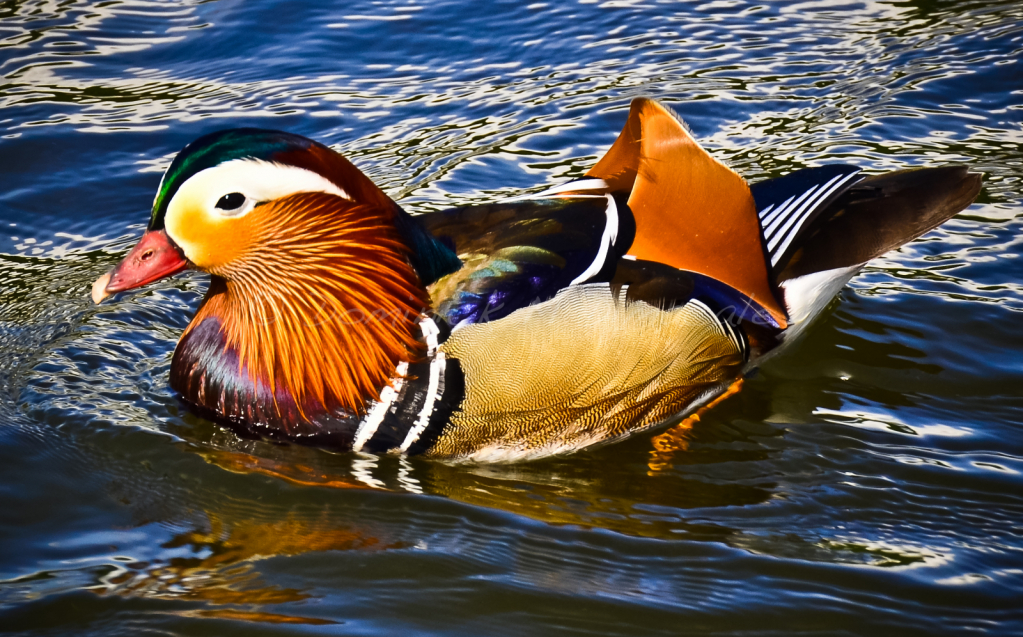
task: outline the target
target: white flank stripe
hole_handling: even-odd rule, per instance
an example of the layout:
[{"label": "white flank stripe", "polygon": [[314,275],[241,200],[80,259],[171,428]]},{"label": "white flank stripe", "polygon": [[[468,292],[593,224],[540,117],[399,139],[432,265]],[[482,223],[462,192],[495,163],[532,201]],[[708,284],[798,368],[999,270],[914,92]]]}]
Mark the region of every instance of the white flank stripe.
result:
[{"label": "white flank stripe", "polygon": [[361,451],[366,442],[374,435],[389,409],[397,398],[404,383],[404,378],[408,369],[408,362],[402,361],[396,367],[396,374],[392,384],[386,385],[382,390],[378,401],[374,403],[369,412],[358,428],[353,445],[353,451]]},{"label": "white flank stripe", "polygon": [[793,217],[793,211],[799,208],[800,204],[808,197],[818,190],[821,186],[818,184],[805,192],[797,199],[790,204],[786,208],[778,218],[774,219],[765,232],[765,236],[770,239],[779,229],[782,225],[786,225]]},{"label": "white flank stripe", "polygon": [[774,204],[771,204],[764,209],[758,212],[759,219],[760,218],[762,222],[774,207]]},{"label": "white flank stripe", "polygon": [[430,317],[424,316],[420,322],[421,331],[426,341],[428,348],[428,355],[432,355],[437,350],[440,331],[435,322]]},{"label": "white flank stripe", "polygon": [[617,240],[617,236],[619,221],[617,207],[613,197],[609,194],[605,195],[607,202],[606,215],[607,219],[600,246],[597,256],[587,269],[573,280],[570,284],[572,285],[584,282],[599,273],[605,263],[610,246]]},{"label": "white flank stripe", "polygon": [[409,431],[400,448],[401,453],[405,453],[410,447],[422,434],[428,425],[434,410],[441,378],[445,372],[446,364],[444,352],[438,352],[430,365],[430,378],[425,402],[414,426]]},{"label": "white flank stripe", "polygon": [[811,200],[805,204],[806,211],[800,213],[801,220],[791,230],[787,232],[785,239],[776,250],[769,246],[769,250],[772,258],[772,265],[776,265],[781,256],[785,253],[789,245],[798,233],[809,214],[815,210],[820,202],[826,200],[833,192],[844,184],[858,173],[852,173],[845,176],[832,185],[829,185],[841,176],[837,177],[828,182],[820,192]]}]

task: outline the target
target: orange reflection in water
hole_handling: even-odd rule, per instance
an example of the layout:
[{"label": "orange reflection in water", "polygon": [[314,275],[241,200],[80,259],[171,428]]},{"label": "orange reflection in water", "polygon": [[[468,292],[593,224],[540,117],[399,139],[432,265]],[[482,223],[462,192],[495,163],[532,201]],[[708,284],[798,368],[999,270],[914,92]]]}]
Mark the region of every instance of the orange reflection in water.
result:
[{"label": "orange reflection in water", "polygon": [[702,415],[731,396],[739,392],[743,384],[743,380],[741,379],[734,383],[722,394],[673,427],[652,438],[653,449],[650,453],[648,465],[650,475],[657,473],[671,466],[675,453],[688,451],[691,431]]},{"label": "orange reflection in water", "polygon": [[260,560],[281,556],[292,556],[315,551],[375,551],[404,547],[402,543],[387,543],[360,530],[338,526],[326,516],[312,519],[293,514],[279,520],[234,519],[207,512],[209,529],[193,529],[179,533],[160,546],[165,549],[188,549],[194,556],[173,557],[165,561],[128,564],[103,578],[102,584],[92,587],[93,592],[134,597],[153,597],[206,603],[215,607],[181,611],[184,615],[278,624],[333,624],[337,621],[266,612],[262,606],[299,602],[315,595],[309,591],[267,584],[254,565]]},{"label": "orange reflection in water", "polygon": [[323,625],[330,625],[344,623],[327,619],[287,615],[255,611],[245,611],[233,609],[223,608],[221,609],[206,609],[194,611],[185,611],[177,614],[181,616],[221,619],[259,623],[278,624]]},{"label": "orange reflection in water", "polygon": [[266,458],[260,458],[246,453],[221,450],[213,450],[200,453],[208,462],[231,472],[245,474],[259,474],[281,479],[298,486],[316,486],[345,489],[382,490],[353,479],[342,477],[336,474],[330,474],[302,464],[283,462]]}]

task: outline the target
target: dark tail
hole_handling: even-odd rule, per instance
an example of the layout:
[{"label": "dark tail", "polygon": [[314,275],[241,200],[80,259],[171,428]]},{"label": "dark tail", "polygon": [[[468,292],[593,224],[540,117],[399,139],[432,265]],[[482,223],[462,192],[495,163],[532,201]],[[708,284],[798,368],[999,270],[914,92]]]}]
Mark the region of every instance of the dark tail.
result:
[{"label": "dark tail", "polygon": [[785,262],[776,264],[775,275],[777,283],[819,272],[863,264],[918,237],[940,225],[973,202],[980,191],[982,176],[962,166],[899,170],[865,178],[855,183],[824,209],[794,241],[793,249]]}]

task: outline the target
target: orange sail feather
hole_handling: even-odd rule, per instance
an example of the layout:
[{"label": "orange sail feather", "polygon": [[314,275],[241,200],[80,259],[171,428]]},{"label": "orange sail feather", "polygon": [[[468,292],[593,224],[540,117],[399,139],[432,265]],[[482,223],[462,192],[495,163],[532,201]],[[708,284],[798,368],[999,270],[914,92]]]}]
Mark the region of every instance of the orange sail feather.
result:
[{"label": "orange sail feather", "polygon": [[628,203],[636,218],[637,230],[630,254],[640,259],[664,263],[682,269],[707,275],[740,291],[768,310],[782,328],[787,324],[787,316],[775,295],[770,281],[754,200],[745,181],[701,148],[674,113],[656,101],[642,98],[633,101],[627,123],[616,141],[605,155],[586,175],[607,181],[612,191],[632,191]]}]

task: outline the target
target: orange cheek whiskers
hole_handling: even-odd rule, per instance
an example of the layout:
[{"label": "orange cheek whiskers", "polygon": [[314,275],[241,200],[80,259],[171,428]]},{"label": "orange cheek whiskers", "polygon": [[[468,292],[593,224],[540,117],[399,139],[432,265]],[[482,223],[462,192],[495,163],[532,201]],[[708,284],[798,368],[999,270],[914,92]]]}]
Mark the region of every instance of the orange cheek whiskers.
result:
[{"label": "orange cheek whiskers", "polygon": [[245,218],[253,237],[233,261],[225,262],[212,273],[227,280],[221,291],[208,297],[191,325],[198,325],[206,315],[219,319],[228,346],[237,351],[239,373],[247,372],[254,382],[263,379],[273,396],[284,389],[294,400],[303,419],[307,409],[330,411],[340,407],[357,413],[388,383],[398,362],[420,357],[422,348],[415,335],[418,316],[429,306],[427,297],[405,256],[405,249],[386,217],[389,211],[360,208],[330,195],[302,194],[261,206]]}]

